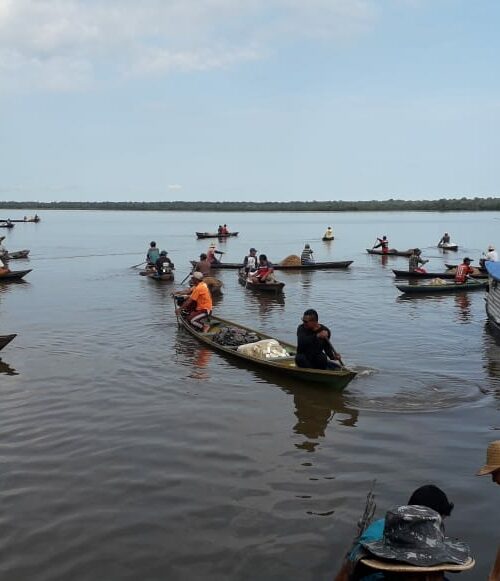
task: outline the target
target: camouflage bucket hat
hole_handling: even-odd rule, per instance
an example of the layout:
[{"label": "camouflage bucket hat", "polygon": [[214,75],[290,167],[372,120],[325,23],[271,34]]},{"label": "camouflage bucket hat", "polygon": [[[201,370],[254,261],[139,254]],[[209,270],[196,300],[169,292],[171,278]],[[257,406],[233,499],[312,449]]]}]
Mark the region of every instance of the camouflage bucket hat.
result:
[{"label": "camouflage bucket hat", "polygon": [[470,550],[466,544],[446,538],[443,529],[441,516],[435,511],[426,507],[414,505],[395,507],[387,512],[385,519],[384,539],[379,541],[363,543],[363,547],[369,551],[375,557],[391,561],[397,561],[401,564],[407,564],[419,567],[430,567],[443,565],[442,570],[446,569],[445,564],[469,567],[471,563]]}]

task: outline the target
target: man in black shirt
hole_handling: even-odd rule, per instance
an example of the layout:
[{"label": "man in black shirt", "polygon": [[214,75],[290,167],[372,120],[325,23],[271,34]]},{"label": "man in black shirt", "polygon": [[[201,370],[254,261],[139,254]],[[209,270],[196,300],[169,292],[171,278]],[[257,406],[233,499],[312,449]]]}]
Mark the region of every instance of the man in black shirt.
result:
[{"label": "man in black shirt", "polygon": [[318,313],[313,309],[309,309],[304,312],[302,319],[302,324],[297,327],[297,338],[298,342],[295,360],[297,366],[304,368],[327,369],[336,369],[342,365],[337,362],[341,360],[340,354],[336,353],[330,341],[331,333],[329,329],[318,322]]}]

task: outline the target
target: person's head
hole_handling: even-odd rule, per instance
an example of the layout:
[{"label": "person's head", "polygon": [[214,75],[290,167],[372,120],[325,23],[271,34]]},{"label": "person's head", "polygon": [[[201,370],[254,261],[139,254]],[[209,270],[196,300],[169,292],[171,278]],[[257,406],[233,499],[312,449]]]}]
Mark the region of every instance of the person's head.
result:
[{"label": "person's head", "polygon": [[207,259],[207,254],[205,253],[201,253],[200,256],[200,260],[203,261]]},{"label": "person's head", "polygon": [[224,224],[224,228],[228,227],[227,226],[227,224]]},{"label": "person's head", "polygon": [[383,235],[382,239],[385,240],[387,239],[387,236],[385,235]]},{"label": "person's head", "polygon": [[487,475],[491,473],[492,481],[500,485],[500,440],[497,440],[490,443],[487,450],[487,454],[486,463],[477,473],[477,475],[482,476]]},{"label": "person's head", "polygon": [[156,242],[155,241],[151,241],[150,243],[150,247],[153,248],[157,247],[156,246]]},{"label": "person's head", "polygon": [[470,265],[471,261],[471,259],[467,257],[466,256],[463,260],[463,263],[467,265]]},{"label": "person's head", "polygon": [[195,271],[192,276],[192,281],[195,283],[193,284],[198,284],[203,281],[204,276],[201,272]]},{"label": "person's head", "polygon": [[168,252],[167,254],[167,251],[163,250],[160,252],[160,256],[167,256]]},{"label": "person's head", "polygon": [[445,493],[438,487],[434,485],[425,485],[415,490],[408,501],[408,505],[418,505],[427,507],[434,510],[439,513],[442,518],[450,516],[455,504],[449,501]]},{"label": "person's head", "polygon": [[216,244],[213,242],[209,245],[209,249],[214,249],[216,248]]},{"label": "person's head", "polygon": [[306,249],[310,249],[310,245],[307,243],[306,243],[304,248]]},{"label": "person's head", "polygon": [[416,248],[413,250],[414,254],[419,255],[421,254],[421,250],[418,248]]},{"label": "person's head", "polygon": [[491,243],[488,247],[488,251],[494,251],[495,249],[495,248]]},{"label": "person's head", "polygon": [[448,232],[446,232],[445,231],[444,236],[449,236]]},{"label": "person's head", "polygon": [[318,321],[318,314],[316,310],[312,309],[308,309],[303,313],[302,320],[303,324],[307,327],[313,325],[315,325]]},{"label": "person's head", "polygon": [[253,247],[249,249],[249,251],[250,255],[255,256],[255,255],[257,252],[257,250]]},{"label": "person's head", "polygon": [[259,257],[259,262],[262,263],[267,263],[267,255],[263,254],[260,254]]}]

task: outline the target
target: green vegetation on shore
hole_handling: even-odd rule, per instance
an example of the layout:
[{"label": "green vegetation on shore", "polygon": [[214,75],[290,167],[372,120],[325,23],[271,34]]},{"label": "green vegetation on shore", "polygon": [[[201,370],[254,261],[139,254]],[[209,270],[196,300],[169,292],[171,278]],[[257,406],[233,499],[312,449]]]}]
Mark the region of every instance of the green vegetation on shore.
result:
[{"label": "green vegetation on shore", "polygon": [[485,198],[463,198],[457,199],[448,199],[408,201],[392,199],[381,201],[301,201],[279,202],[190,202],[186,201],[144,202],[30,202],[0,201],[0,209],[61,210],[101,210],[144,211],[181,211],[204,212],[302,212],[306,211],[317,212],[389,211],[500,211],[500,198],[491,197]]}]

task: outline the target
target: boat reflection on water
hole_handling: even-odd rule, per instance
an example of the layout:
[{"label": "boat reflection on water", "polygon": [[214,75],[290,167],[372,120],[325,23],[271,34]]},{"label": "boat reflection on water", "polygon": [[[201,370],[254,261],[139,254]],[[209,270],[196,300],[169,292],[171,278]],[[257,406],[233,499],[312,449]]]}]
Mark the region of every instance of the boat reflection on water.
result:
[{"label": "boat reflection on water", "polygon": [[486,322],[484,328],[483,336],[484,354],[484,367],[490,379],[490,388],[488,390],[500,404],[500,336],[488,322]]},{"label": "boat reflection on water", "polygon": [[459,293],[455,295],[455,304],[457,308],[457,314],[456,318],[457,322],[462,323],[471,323],[471,301],[468,293]]},{"label": "boat reflection on water", "polygon": [[285,304],[285,293],[270,293],[268,294],[256,292],[249,292],[246,298],[247,306],[253,315],[256,311],[264,321],[274,311],[278,310],[282,311]]},{"label": "boat reflection on water", "polygon": [[0,374],[4,374],[14,376],[12,375],[17,375],[19,374],[16,370],[1,359],[0,360]]}]

